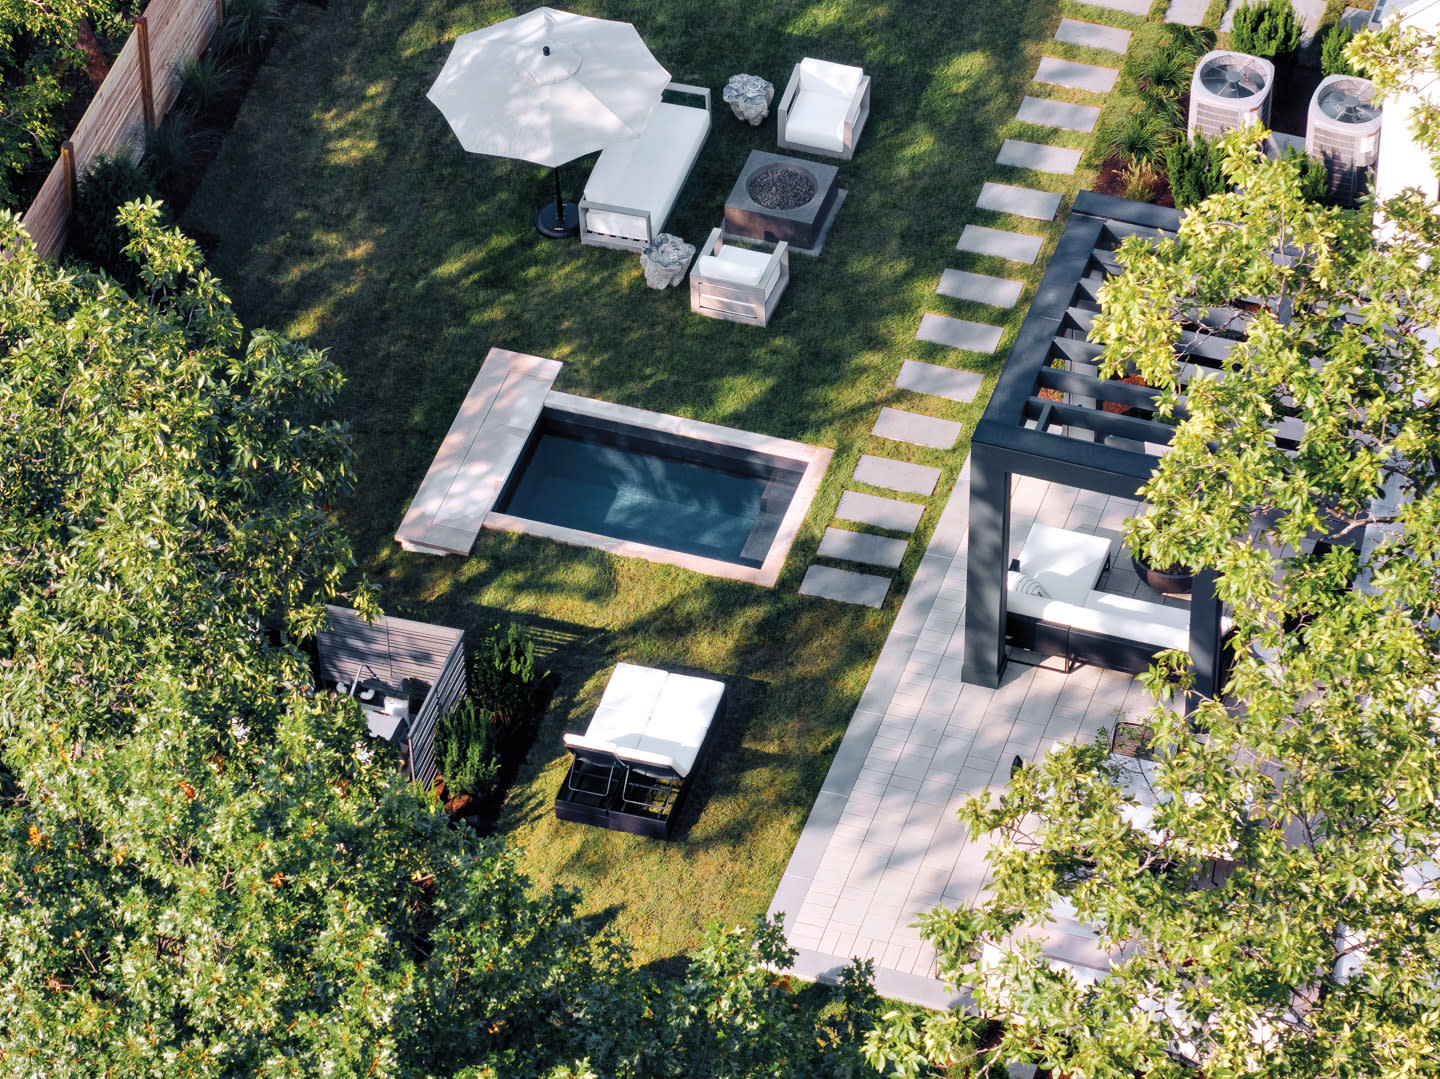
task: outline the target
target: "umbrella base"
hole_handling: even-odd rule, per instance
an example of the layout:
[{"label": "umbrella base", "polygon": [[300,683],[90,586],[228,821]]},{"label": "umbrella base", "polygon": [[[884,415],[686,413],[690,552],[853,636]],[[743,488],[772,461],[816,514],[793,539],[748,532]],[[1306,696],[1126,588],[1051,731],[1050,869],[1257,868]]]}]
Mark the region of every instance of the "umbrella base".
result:
[{"label": "umbrella base", "polygon": [[578,208],[574,202],[564,202],[563,207],[563,218],[557,222],[556,204],[549,203],[541,207],[535,216],[535,229],[541,235],[548,238],[568,238],[577,236],[579,232],[579,221]]}]

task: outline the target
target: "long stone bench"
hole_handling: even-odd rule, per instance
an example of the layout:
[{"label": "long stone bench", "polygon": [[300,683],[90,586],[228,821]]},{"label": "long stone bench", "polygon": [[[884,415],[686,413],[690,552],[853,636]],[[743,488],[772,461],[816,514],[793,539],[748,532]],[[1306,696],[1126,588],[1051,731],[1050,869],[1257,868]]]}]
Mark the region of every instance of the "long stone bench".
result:
[{"label": "long stone bench", "polygon": [[710,128],[711,104],[709,88],[672,83],[666,89],[703,97],[703,108],[664,102],[658,105],[647,128],[639,138],[613,144],[602,152],[587,181],[579,208],[580,237],[583,244],[638,251],[650,245],[655,235],[662,231],[677,198],[694,165]]}]

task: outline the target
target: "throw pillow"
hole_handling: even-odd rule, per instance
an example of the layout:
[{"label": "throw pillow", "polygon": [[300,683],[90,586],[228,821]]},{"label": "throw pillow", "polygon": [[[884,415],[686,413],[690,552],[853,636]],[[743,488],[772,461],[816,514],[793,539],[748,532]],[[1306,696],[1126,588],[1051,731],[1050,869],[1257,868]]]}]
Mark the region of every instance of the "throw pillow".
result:
[{"label": "throw pillow", "polygon": [[1044,598],[1051,598],[1049,593],[1038,580],[1018,571],[1011,571],[1007,577],[1007,589],[1016,593],[1032,595]]}]

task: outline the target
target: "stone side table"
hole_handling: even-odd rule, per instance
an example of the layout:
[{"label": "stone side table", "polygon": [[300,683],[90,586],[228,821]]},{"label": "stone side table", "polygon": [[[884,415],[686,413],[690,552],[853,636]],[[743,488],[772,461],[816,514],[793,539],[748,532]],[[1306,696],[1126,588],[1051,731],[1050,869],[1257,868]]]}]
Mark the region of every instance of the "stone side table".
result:
[{"label": "stone side table", "polygon": [[676,235],[660,232],[654,238],[652,245],[641,250],[640,259],[647,285],[654,289],[662,289],[679,284],[683,281],[696,251],[695,247]]},{"label": "stone side table", "polygon": [[738,74],[730,77],[722,92],[722,100],[731,106],[732,111],[737,119],[748,122],[753,126],[758,126],[769,114],[769,106],[774,96],[774,85],[758,76],[747,74]]}]

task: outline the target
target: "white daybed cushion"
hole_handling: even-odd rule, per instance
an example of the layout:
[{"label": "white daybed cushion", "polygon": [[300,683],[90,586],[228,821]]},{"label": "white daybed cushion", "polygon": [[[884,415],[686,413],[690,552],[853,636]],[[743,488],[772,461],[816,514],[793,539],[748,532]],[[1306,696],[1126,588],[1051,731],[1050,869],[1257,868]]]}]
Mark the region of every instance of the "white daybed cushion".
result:
[{"label": "white daybed cushion", "polygon": [[703,255],[698,259],[693,273],[698,273],[702,280],[715,281],[744,285],[758,285],[773,257],[768,253],[722,244],[718,255]]},{"label": "white daybed cushion", "polygon": [[[693,766],[724,693],[724,684],[714,680],[672,673],[667,678],[639,748],[644,753],[656,758],[668,758],[670,767],[680,776],[686,776]],[[623,750],[620,755],[622,759],[640,761]]]},{"label": "white daybed cushion", "polygon": [[600,703],[585,732],[585,737],[594,742],[607,742],[618,748],[638,748],[641,744],[645,731],[668,676],[668,672],[622,662],[617,665],[608,682]]},{"label": "white daybed cushion", "polygon": [[1032,526],[1026,538],[1018,560],[1018,571],[1036,579],[1053,598],[1082,606],[1088,594],[1098,580],[1109,554],[1110,542],[1108,538],[1065,530],[1037,523]]},{"label": "white daybed cushion", "polygon": [[863,73],[863,68],[811,58],[804,58],[800,63],[800,92],[817,92],[844,99],[847,107],[856,95]]},{"label": "white daybed cushion", "polygon": [[[1010,612],[1057,625],[1154,646],[1156,651],[1166,648],[1189,649],[1188,619],[1178,626],[1171,609],[1142,601],[1107,595],[1093,607],[1016,592],[1007,592],[1007,607]],[[1107,600],[1120,601],[1112,605]]]},{"label": "white daybed cushion", "polygon": [[[584,200],[650,211],[652,229],[659,233],[687,176],[688,167],[709,129],[709,116],[705,109],[662,102],[658,105],[644,133],[639,138],[611,144],[601,154],[585,185]],[[647,241],[643,216],[599,210],[586,213],[589,231]]]}]

